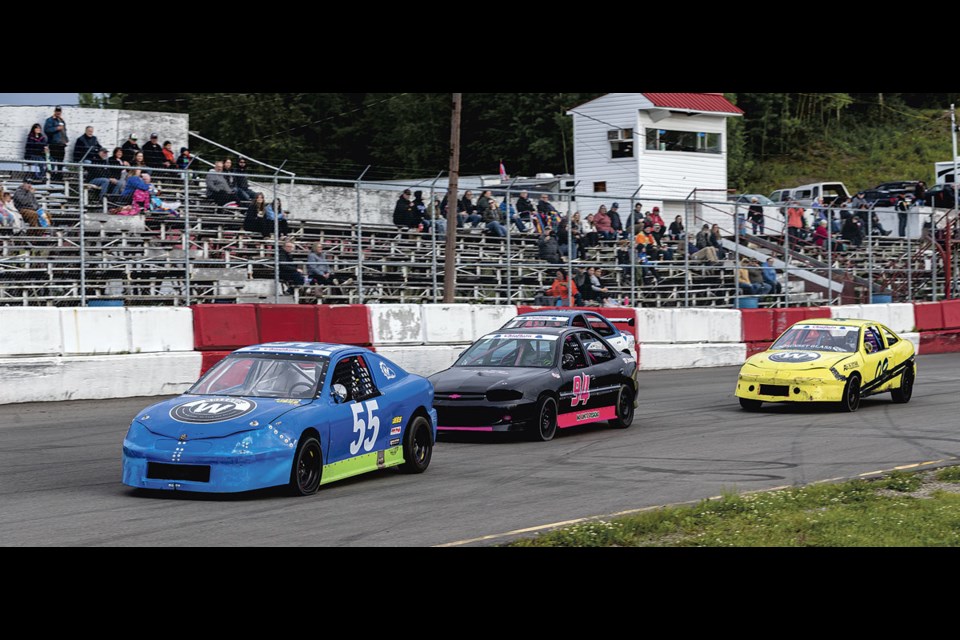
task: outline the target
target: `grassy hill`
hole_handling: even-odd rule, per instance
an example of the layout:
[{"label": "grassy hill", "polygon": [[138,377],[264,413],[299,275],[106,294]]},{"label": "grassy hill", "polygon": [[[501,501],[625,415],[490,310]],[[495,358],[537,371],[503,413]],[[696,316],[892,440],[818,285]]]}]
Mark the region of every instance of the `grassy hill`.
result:
[{"label": "grassy hill", "polygon": [[820,136],[811,136],[792,153],[753,160],[746,159],[738,167],[731,156],[731,186],[739,186],[741,192],[769,194],[776,189],[829,180],[840,180],[852,191],[871,188],[882,182],[897,180],[925,180],[929,186],[934,183],[934,163],[951,159],[950,115],[938,110],[906,110],[882,121],[847,118],[826,128]]}]

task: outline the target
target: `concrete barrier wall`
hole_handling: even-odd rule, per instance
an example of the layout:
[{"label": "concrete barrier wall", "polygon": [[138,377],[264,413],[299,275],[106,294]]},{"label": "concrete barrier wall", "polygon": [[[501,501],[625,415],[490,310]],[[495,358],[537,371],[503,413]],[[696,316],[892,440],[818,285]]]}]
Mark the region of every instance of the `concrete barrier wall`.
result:
[{"label": "concrete barrier wall", "polygon": [[201,360],[200,352],[171,352],[171,353],[94,356],[23,358],[0,358],[0,375],[5,380],[17,380],[16,384],[0,385],[0,404],[43,401],[120,398],[125,397],[165,395],[182,393],[198,378]]},{"label": "concrete barrier wall", "polygon": [[713,344],[640,344],[640,370],[647,370],[696,368],[740,365],[746,360],[746,347],[745,343]]},{"label": "concrete barrier wall", "polygon": [[60,355],[63,351],[63,342],[60,319],[60,309],[53,307],[0,307],[0,354],[17,356],[38,355]]},{"label": "concrete barrier wall", "polygon": [[180,307],[132,307],[126,309],[130,351],[134,353],[177,352],[192,351],[194,346],[193,333],[193,315],[191,309]]},{"label": "concrete barrier wall", "polygon": [[369,305],[372,339],[372,345],[377,346],[382,345],[423,344],[424,338],[422,315],[422,305],[406,304],[375,304]]},{"label": "concrete barrier wall", "polygon": [[518,315],[516,306],[512,305],[472,305],[472,317],[473,323],[471,341],[474,341],[487,334],[500,328],[508,321]]},{"label": "concrete barrier wall", "polygon": [[452,344],[469,343],[473,341],[473,327],[474,323],[472,305],[466,304],[422,304],[421,309],[421,318],[423,329],[423,341],[427,344]]},{"label": "concrete barrier wall", "polygon": [[419,346],[401,346],[377,348],[377,353],[394,362],[408,372],[426,377],[450,367],[467,347],[467,345],[423,345]]},{"label": "concrete barrier wall", "polygon": [[63,355],[100,355],[129,353],[131,350],[126,308],[120,307],[90,308],[60,308],[60,320],[63,339]]}]

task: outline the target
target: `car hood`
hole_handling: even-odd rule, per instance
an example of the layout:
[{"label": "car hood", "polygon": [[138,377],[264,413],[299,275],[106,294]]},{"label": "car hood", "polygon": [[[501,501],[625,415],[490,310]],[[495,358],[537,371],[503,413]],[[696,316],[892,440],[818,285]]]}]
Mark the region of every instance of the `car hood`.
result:
[{"label": "car hood", "polygon": [[746,363],[768,370],[775,369],[798,371],[818,369],[828,369],[856,356],[856,353],[841,352],[798,350],[783,349],[759,353],[749,358]]},{"label": "car hood", "polygon": [[184,395],[154,405],[140,412],[135,419],[152,432],[165,437],[194,439],[215,438],[264,427],[291,410],[310,404],[312,400],[188,395]]},{"label": "car hood", "polygon": [[484,393],[495,388],[508,388],[515,389],[532,381],[545,376],[549,378],[550,369],[538,368],[451,367],[451,368],[433,375],[427,379],[434,385],[435,393]]}]

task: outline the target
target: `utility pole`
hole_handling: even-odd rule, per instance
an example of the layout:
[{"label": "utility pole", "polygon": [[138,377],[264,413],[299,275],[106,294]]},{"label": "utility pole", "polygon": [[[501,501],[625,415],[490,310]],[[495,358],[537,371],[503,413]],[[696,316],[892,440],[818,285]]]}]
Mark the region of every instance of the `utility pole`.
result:
[{"label": "utility pole", "polygon": [[449,187],[447,223],[445,248],[444,289],[443,303],[454,303],[456,282],[455,263],[456,233],[457,227],[459,165],[460,157],[460,129],[462,98],[462,93],[452,93],[452,111],[449,174]]}]

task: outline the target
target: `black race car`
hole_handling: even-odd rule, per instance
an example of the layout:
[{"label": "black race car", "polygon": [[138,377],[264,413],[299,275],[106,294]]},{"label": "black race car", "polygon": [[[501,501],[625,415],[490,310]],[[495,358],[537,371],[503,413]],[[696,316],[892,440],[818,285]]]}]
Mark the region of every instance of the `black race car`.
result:
[{"label": "black race car", "polygon": [[435,388],[434,407],[438,413],[438,432],[488,432],[525,431],[535,440],[550,441],[559,428],[606,421],[618,428],[626,428],[632,423],[637,394],[636,359],[630,355],[619,352],[592,330],[578,327],[540,328],[533,329],[501,329],[481,338],[462,354],[452,367],[429,377]]}]

